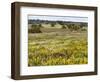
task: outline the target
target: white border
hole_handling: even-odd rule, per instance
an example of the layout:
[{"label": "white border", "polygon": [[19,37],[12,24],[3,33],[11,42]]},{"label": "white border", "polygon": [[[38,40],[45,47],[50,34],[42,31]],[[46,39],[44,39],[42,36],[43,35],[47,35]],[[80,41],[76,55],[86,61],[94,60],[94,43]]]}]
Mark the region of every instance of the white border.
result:
[{"label": "white border", "polygon": [[[20,40],[20,75],[34,75],[47,74],[68,73],[83,72],[93,72],[94,70],[94,11],[83,10],[79,10],[65,9],[56,9],[46,8],[28,7],[21,7],[20,11],[20,15],[21,19],[20,20],[20,31],[21,35]],[[28,41],[28,21],[27,16],[28,14],[43,15],[50,15],[65,16],[75,16],[88,17],[88,64],[80,65],[69,65],[53,66],[44,66],[28,67],[27,62],[28,64],[28,43],[27,45]]]}]

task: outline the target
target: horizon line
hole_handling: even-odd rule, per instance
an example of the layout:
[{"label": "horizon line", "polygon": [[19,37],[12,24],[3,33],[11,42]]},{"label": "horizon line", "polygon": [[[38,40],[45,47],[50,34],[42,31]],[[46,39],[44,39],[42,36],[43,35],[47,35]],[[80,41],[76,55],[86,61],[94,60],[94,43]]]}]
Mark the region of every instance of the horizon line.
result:
[{"label": "horizon line", "polygon": [[69,21],[82,22],[88,22],[88,17],[84,17],[76,16],[61,16],[47,15],[28,15],[28,20],[34,19],[35,20],[47,20],[51,21],[49,20],[54,21],[58,21],[56,20],[63,21]]}]

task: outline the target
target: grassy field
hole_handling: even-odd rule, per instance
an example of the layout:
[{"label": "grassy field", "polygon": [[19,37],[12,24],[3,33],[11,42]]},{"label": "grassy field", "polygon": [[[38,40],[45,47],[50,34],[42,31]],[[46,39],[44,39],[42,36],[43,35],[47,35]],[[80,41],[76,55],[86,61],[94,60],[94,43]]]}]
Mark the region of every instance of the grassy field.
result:
[{"label": "grassy field", "polygon": [[[59,31],[55,31],[60,29],[57,29],[53,32],[49,32],[49,29],[48,31],[45,29],[41,28],[43,29],[40,29],[44,31],[43,33],[29,33],[28,36],[28,66],[40,66],[57,65],[64,65],[81,64],[87,64],[88,62],[87,45],[88,45],[87,40],[87,31],[83,31],[73,32],[67,31],[64,29],[63,29]],[[45,30],[47,31],[46,33]]]}]

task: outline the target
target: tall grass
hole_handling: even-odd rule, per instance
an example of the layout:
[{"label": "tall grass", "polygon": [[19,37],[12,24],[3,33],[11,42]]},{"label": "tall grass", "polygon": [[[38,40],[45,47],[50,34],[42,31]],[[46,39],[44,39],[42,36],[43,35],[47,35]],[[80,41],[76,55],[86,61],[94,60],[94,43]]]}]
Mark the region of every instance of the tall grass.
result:
[{"label": "tall grass", "polygon": [[88,45],[87,40],[86,33],[70,33],[72,34],[65,33],[61,33],[57,32],[59,33],[47,33],[33,34],[29,34],[28,43],[28,66],[38,66],[55,65],[63,65],[80,64],[87,64],[88,62],[87,47],[87,43]]}]

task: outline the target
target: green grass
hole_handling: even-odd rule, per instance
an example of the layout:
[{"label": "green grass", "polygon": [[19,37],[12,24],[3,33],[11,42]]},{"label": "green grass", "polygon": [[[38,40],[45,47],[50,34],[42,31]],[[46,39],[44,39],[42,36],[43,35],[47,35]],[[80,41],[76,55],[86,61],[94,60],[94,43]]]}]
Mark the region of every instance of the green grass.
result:
[{"label": "green grass", "polygon": [[42,33],[32,33],[34,34],[30,33],[28,36],[28,66],[40,66],[57,65],[63,65],[80,64],[87,64],[88,62],[87,45],[88,45],[87,40],[87,35],[86,31],[84,32],[58,32]]}]

